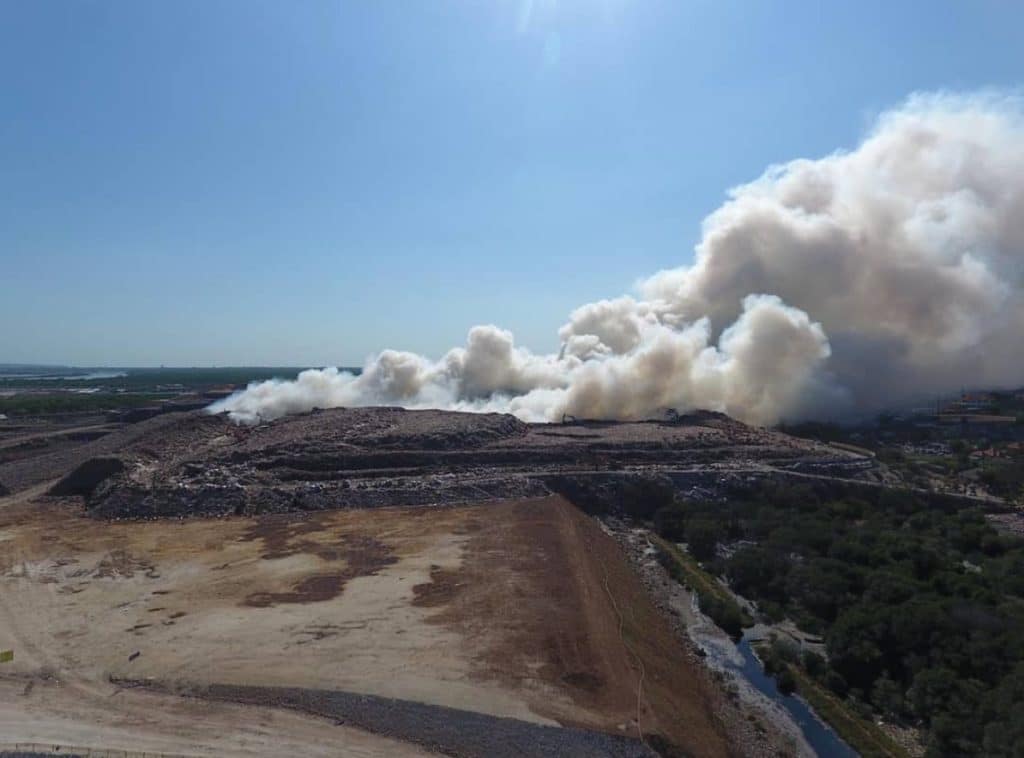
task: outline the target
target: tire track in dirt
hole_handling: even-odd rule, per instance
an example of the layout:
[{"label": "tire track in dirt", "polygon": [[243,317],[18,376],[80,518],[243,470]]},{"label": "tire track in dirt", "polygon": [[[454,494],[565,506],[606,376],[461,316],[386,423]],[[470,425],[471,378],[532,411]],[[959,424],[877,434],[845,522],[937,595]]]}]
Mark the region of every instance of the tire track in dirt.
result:
[{"label": "tire track in dirt", "polygon": [[607,567],[603,559],[598,558],[602,566],[604,589],[619,620],[619,636],[623,646],[634,660],[638,668],[636,716],[636,726],[639,740],[646,745],[641,722],[643,693],[643,682],[646,672],[642,660],[628,644],[623,633],[624,623],[624,618],[610,589]]}]

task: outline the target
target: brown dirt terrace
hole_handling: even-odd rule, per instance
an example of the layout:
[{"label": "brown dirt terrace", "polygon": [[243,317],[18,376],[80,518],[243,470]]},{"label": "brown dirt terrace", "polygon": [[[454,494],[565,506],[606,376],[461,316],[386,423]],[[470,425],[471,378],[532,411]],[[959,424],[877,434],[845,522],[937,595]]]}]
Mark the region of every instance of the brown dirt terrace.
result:
[{"label": "brown dirt terrace", "polygon": [[[860,456],[739,424],[714,413],[665,422],[528,425],[509,417],[382,408],[324,411],[250,428],[198,412],[169,415],[23,454],[0,464],[0,478],[11,492],[0,496],[0,649],[14,649],[16,659],[0,668],[0,743],[31,742],[192,755],[399,755],[512,756],[752,755],[735,730],[749,727],[644,589],[626,556],[602,524],[552,492],[554,483],[658,474],[712,487],[724,478],[808,470],[870,479],[873,464]],[[785,745],[765,742],[759,755],[777,754]]]}]

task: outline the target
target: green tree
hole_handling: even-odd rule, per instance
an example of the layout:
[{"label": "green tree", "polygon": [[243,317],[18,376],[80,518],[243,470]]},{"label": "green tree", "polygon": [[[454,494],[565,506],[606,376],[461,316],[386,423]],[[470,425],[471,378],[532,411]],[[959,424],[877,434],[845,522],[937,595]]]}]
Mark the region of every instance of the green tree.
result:
[{"label": "green tree", "polygon": [[718,524],[709,520],[695,520],[687,524],[685,528],[685,537],[690,553],[700,561],[707,561],[714,558],[718,542],[721,536],[721,529]]},{"label": "green tree", "polygon": [[890,678],[887,674],[883,674],[880,678],[876,680],[871,693],[871,702],[884,715],[891,719],[898,719],[904,717],[906,710],[906,705],[902,687]]}]

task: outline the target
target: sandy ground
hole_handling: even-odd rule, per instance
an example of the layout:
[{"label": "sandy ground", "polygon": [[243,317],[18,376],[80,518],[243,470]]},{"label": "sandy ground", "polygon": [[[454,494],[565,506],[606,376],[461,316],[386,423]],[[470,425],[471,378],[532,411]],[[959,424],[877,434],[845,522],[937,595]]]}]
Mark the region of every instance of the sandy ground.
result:
[{"label": "sandy ground", "polygon": [[[451,533],[461,514],[453,510],[320,513],[308,520],[283,519],[267,522],[242,520],[110,524],[79,517],[73,505],[51,504],[31,507],[32,517],[12,528],[4,512],[0,518],[0,546],[0,645],[16,650],[16,660],[5,673],[52,673],[94,681],[115,677],[178,679],[187,681],[336,688],[421,701],[531,720],[544,720],[499,686],[469,677],[471,662],[454,633],[425,620],[431,611],[412,606],[413,586],[430,581],[430,566],[455,566],[459,560],[459,535]],[[368,529],[389,543],[378,557],[346,541],[365,537]]]},{"label": "sandy ground", "polygon": [[[109,678],[335,689],[404,699],[541,723],[579,726],[631,736],[658,734],[701,755],[725,755],[727,744],[705,698],[706,682],[660,620],[614,542],[591,520],[558,497],[472,507],[402,508],[207,520],[109,523],[84,517],[78,501],[22,496],[0,500],[0,649],[14,648],[16,660],[0,669],[0,685],[16,696],[0,698],[2,741],[61,741],[67,744],[121,747],[129,734],[148,750],[194,754],[209,752],[251,754],[323,744],[326,728],[336,741],[328,753],[402,755],[394,742],[315,719],[250,706],[200,705],[192,700],[115,689]],[[302,747],[298,754],[326,754]]]}]

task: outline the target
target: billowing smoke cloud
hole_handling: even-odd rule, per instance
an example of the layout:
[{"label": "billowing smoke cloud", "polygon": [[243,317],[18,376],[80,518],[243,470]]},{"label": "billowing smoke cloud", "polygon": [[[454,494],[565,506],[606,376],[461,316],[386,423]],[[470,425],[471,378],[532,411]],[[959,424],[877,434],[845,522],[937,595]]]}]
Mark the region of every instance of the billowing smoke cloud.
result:
[{"label": "billowing smoke cloud", "polygon": [[240,420],[269,419],[318,407],[384,404],[511,412],[527,420],[553,420],[565,413],[588,418],[644,418],[666,410],[715,409],[753,423],[878,409],[906,399],[969,385],[1002,386],[1024,382],[1024,108],[1016,97],[995,94],[955,95],[912,96],[901,108],[883,114],[856,150],[771,167],[763,176],[730,192],[728,201],[705,220],[694,264],[660,272],[639,285],[639,295],[583,305],[558,332],[563,344],[559,355],[537,355],[514,345],[512,334],[492,326],[473,327],[466,343],[435,362],[411,353],[383,351],[357,376],[332,369],[305,371],[296,381],[260,383],[214,406]]}]

